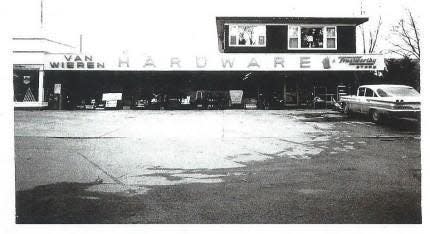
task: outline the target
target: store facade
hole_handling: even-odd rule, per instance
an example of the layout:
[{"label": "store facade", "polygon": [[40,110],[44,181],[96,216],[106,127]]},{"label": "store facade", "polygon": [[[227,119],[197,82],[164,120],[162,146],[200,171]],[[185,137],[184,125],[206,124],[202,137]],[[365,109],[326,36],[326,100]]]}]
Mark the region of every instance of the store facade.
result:
[{"label": "store facade", "polygon": [[[103,102],[106,106],[106,97],[120,95],[121,107],[136,107],[137,103],[155,104],[154,108],[176,108],[194,103],[196,108],[198,100],[206,102],[205,108],[232,108],[232,96],[234,92],[242,94],[242,108],[247,103],[255,103],[255,108],[283,108],[291,106],[315,106],[315,100],[330,101],[339,97],[339,88],[344,93],[354,89],[368,75],[384,69],[384,61],[382,55],[356,54],[356,26],[367,21],[367,18],[261,17],[216,17],[216,25],[218,51],[202,54],[167,55],[142,53],[138,51],[124,52],[118,55],[100,57],[93,54],[74,53],[73,48],[63,44],[63,52],[42,51],[35,61],[23,63],[20,59],[14,60],[15,107],[29,107],[37,102],[39,107],[59,109],[70,109],[81,108]],[[26,55],[31,54],[22,52],[13,55]],[[29,89],[34,98],[29,95]]]},{"label": "store facade", "polygon": [[39,109],[48,107],[48,105],[45,94],[48,87],[45,83],[45,66],[44,62],[47,55],[58,53],[72,53],[76,51],[74,47],[70,45],[55,41],[42,37],[17,37],[12,38],[13,44],[13,76],[14,98],[14,108],[35,108]]}]

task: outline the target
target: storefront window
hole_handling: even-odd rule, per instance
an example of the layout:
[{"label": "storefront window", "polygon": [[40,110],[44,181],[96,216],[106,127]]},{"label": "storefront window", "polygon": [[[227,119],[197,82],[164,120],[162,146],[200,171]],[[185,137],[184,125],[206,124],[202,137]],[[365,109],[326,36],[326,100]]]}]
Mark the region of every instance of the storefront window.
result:
[{"label": "storefront window", "polygon": [[337,40],[336,27],[334,26],[288,26],[288,48],[293,49],[336,49],[337,46],[336,41]]},{"label": "storefront window", "polygon": [[301,48],[323,48],[324,43],[323,42],[323,28],[321,27],[310,27],[312,28],[305,27],[301,27]]},{"label": "storefront window", "polygon": [[265,25],[229,25],[229,46],[241,46],[258,47],[262,47],[266,46],[266,29]]},{"label": "storefront window", "polygon": [[36,70],[14,70],[13,74],[14,90],[14,101],[17,102],[37,102],[38,100],[38,71]]}]

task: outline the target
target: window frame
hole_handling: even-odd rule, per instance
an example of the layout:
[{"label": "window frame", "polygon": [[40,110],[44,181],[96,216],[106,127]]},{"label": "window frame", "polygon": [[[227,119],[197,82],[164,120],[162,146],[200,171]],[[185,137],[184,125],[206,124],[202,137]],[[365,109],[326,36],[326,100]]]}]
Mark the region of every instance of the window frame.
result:
[{"label": "window frame", "polygon": [[[265,24],[247,24],[240,23],[236,24],[227,24],[228,26],[228,37],[227,39],[229,48],[230,47],[246,47],[255,48],[255,47],[259,48],[263,48],[267,46],[267,25]],[[231,38],[232,36],[230,32],[231,32],[231,27],[233,26],[260,26],[264,27],[264,43],[265,44],[261,45],[258,43],[260,39],[259,36],[257,36],[255,45],[240,45],[238,35],[233,35],[236,36],[236,44],[231,44]]]},{"label": "window frame", "polygon": [[[338,45],[337,40],[338,36],[337,29],[337,25],[319,25],[311,24],[307,25],[301,24],[288,24],[287,41],[288,46],[288,50],[337,50]],[[301,39],[302,41],[301,35],[302,27],[305,28],[322,28],[323,34],[323,47],[319,48],[307,48],[309,47],[303,48],[301,46]],[[290,32],[290,28],[292,27],[298,27],[298,37],[291,37]],[[327,45],[327,39],[329,38],[334,38],[335,40],[335,47],[333,48],[328,48]],[[290,46],[290,39],[293,38],[298,38],[298,46],[297,48],[293,47]],[[327,28],[334,28],[335,32],[335,36],[333,37],[328,37]]]}]

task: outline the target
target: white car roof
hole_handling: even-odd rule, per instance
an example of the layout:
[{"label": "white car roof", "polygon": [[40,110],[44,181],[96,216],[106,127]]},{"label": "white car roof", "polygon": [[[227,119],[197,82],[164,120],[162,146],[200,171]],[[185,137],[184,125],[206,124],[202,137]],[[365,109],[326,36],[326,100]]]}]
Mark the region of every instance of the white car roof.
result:
[{"label": "white car roof", "polygon": [[374,89],[381,88],[396,87],[401,87],[412,88],[412,87],[404,85],[398,85],[384,84],[381,84],[377,85],[363,85],[358,88],[369,88]]}]

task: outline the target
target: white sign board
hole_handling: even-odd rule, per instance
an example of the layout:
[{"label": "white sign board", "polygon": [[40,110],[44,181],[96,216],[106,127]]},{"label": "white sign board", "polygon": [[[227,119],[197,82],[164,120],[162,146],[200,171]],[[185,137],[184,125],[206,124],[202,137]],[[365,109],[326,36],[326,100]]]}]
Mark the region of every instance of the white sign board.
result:
[{"label": "white sign board", "polygon": [[113,101],[122,100],[122,93],[103,93],[102,97],[102,101]]},{"label": "white sign board", "polygon": [[119,101],[115,100],[109,100],[107,101],[106,102],[105,107],[110,108],[116,108],[117,106],[117,102]]},{"label": "white sign board", "polygon": [[231,104],[240,104],[242,103],[243,91],[244,90],[230,90],[229,92],[230,96]]},{"label": "white sign board", "polygon": [[320,53],[316,54],[264,53],[257,54],[253,53],[240,53],[228,54],[216,53],[211,55],[194,55],[174,56],[148,55],[146,54],[122,56],[106,58],[98,58],[94,56],[86,55],[54,54],[49,54],[45,56],[45,70],[112,70],[119,71],[123,70],[140,71],[368,71],[383,70],[385,65],[383,56],[371,54],[324,54]]},{"label": "white sign board", "polygon": [[61,84],[54,84],[54,94],[61,94]]}]

